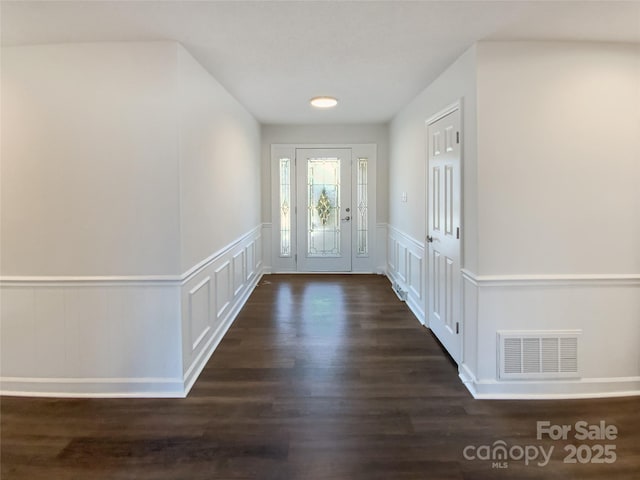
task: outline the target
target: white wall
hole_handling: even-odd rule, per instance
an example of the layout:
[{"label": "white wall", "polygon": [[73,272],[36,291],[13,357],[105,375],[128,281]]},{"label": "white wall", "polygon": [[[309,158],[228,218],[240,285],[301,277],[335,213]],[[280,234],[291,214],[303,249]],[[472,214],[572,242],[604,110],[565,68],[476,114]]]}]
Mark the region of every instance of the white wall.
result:
[{"label": "white wall", "polygon": [[483,274],[551,274],[640,273],[640,267],[640,49],[638,45],[575,43],[484,42],[478,46],[478,130],[480,229],[480,262],[477,272]]},{"label": "white wall", "polygon": [[55,395],[184,396],[261,275],[260,196],[261,161],[258,123],[179,45],[171,42],[78,44],[7,48],[2,51],[2,177],[1,380],[2,393]]},{"label": "white wall", "polygon": [[[478,167],[479,255],[478,270],[470,272],[465,284],[477,311],[468,311],[465,322],[477,331],[476,343],[463,360],[476,381],[476,392],[489,396],[520,394],[596,395],[640,392],[640,358],[637,351],[640,338],[640,110],[640,49],[639,45],[551,42],[485,42],[478,44]],[[581,329],[579,361],[581,379],[573,381],[546,381],[522,384],[496,381],[496,331],[500,330],[558,330]]]},{"label": "white wall", "polygon": [[179,240],[178,173],[175,90],[177,78],[175,64],[175,43],[158,42],[126,44],[108,43],[2,48],[2,94],[1,263],[2,275],[18,276],[163,275],[179,273]]},{"label": "white wall", "polygon": [[186,271],[213,253],[250,231],[261,222],[259,205],[261,200],[260,125],[183,47],[178,46],[179,78],[179,91],[178,96],[180,116],[179,130],[181,271]]},{"label": "white wall", "polygon": [[[462,98],[463,106],[463,215],[464,234],[463,239],[463,265],[468,268],[474,268],[477,263],[476,185],[476,50],[473,46],[468,50],[419,95],[396,115],[390,125],[389,210],[389,223],[393,227],[422,244],[426,234],[426,123],[427,119]],[[407,202],[401,202],[401,194],[407,192]]]}]

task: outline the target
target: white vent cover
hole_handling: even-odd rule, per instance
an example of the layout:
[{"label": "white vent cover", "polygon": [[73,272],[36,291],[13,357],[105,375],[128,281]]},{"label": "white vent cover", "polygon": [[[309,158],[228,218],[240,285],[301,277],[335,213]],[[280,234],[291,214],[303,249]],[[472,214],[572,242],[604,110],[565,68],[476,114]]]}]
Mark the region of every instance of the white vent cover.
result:
[{"label": "white vent cover", "polygon": [[567,331],[498,331],[498,351],[499,379],[540,379],[573,378],[579,377],[578,364],[578,341],[581,330]]},{"label": "white vent cover", "polygon": [[393,290],[401,301],[406,302],[407,296],[407,291],[403,290],[398,282],[394,282],[392,285]]}]

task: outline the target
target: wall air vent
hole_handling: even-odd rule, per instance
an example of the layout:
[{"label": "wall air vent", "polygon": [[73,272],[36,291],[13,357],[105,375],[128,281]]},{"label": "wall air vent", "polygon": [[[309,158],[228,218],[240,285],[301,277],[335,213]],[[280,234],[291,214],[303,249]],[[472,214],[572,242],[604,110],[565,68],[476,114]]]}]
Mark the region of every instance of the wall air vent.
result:
[{"label": "wall air vent", "polygon": [[401,301],[406,302],[407,296],[407,291],[402,289],[398,282],[394,282],[392,285],[393,290]]},{"label": "wall air vent", "polygon": [[498,331],[498,351],[499,379],[542,379],[579,378],[578,359],[578,349],[581,330],[561,331]]}]

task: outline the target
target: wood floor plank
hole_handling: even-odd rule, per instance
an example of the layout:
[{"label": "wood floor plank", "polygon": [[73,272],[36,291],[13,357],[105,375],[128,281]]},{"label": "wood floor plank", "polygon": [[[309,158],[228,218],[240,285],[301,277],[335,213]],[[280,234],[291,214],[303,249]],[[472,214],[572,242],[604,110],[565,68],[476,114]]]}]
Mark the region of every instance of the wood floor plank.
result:
[{"label": "wood floor plank", "polygon": [[[422,326],[393,293],[386,278],[371,275],[271,275],[259,285],[210,360],[187,399],[55,399],[3,397],[0,404],[1,480],[76,479],[142,480],[211,479],[307,480],[500,479],[640,479],[640,401],[636,398],[559,401],[474,401],[457,377],[457,368],[430,332]],[[556,441],[536,438],[536,422],[544,420],[557,424],[575,424],[578,420],[616,424],[620,433],[614,442],[617,461],[609,464],[564,464],[566,444],[594,446],[604,441]],[[547,466],[510,459],[506,468],[499,468],[490,461],[464,458],[464,448],[493,444],[501,440],[512,446],[555,448]]]}]

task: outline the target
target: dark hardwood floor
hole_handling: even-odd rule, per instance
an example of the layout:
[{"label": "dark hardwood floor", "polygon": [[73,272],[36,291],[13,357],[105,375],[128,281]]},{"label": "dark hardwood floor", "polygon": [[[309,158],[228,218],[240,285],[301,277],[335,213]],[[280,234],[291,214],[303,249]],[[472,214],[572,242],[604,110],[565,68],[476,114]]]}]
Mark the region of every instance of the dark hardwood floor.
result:
[{"label": "dark hardwood floor", "polygon": [[[45,399],[2,397],[1,407],[1,480],[24,479],[266,479],[386,479],[640,479],[640,423],[638,398],[564,401],[474,401],[458,379],[456,368],[430,333],[392,293],[388,280],[378,276],[266,275],[219,346],[186,399]],[[548,420],[553,424],[599,423],[615,424],[620,432],[616,440],[590,441],[536,439],[536,422]],[[507,468],[498,468],[489,460],[467,460],[463,454],[466,446],[481,447],[501,440],[513,449]],[[581,445],[580,458],[593,454],[597,444],[615,445],[616,462],[564,464],[566,444]],[[520,447],[555,449],[546,467],[517,459]]]}]

